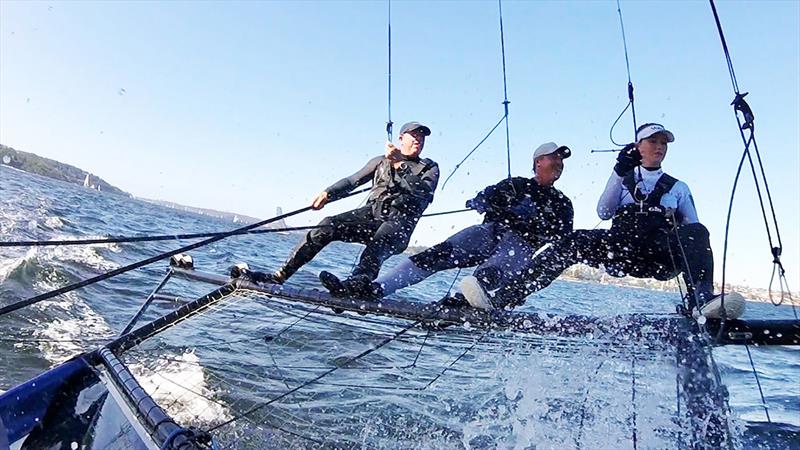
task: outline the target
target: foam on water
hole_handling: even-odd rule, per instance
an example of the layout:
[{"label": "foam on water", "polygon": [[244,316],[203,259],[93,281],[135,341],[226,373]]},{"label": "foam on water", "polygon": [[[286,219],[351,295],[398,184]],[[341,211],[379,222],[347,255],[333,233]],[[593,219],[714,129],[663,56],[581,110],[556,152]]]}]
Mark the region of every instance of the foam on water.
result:
[{"label": "foam on water", "polygon": [[50,264],[66,262],[78,263],[99,271],[109,271],[118,268],[118,264],[103,257],[97,250],[101,248],[107,248],[109,244],[102,244],[98,245],[67,246],[49,247],[43,252],[40,259],[43,264]]},{"label": "foam on water", "polygon": [[[89,307],[81,297],[74,292],[69,292],[53,299],[34,304],[33,308],[41,312],[43,317],[49,317],[44,320],[34,319],[34,335],[43,341],[38,345],[42,355],[49,361],[56,365],[83,352],[93,349],[100,343],[110,339],[115,335],[106,320]],[[39,287],[52,285],[46,282],[36,283]]]},{"label": "foam on water", "polygon": [[[129,364],[129,368],[144,389],[179,423],[215,423],[230,419],[230,415],[227,408],[209,399],[216,397],[214,393],[209,387],[200,360],[192,349],[180,355],[172,356],[168,359],[162,358],[152,365],[146,368],[136,363]],[[171,380],[181,380],[180,385]],[[184,386],[191,386],[190,392]]]},{"label": "foam on water", "polygon": [[29,248],[23,256],[17,257],[0,258],[0,283],[4,282],[15,270],[23,266],[27,262],[35,261],[38,253],[36,248]]}]

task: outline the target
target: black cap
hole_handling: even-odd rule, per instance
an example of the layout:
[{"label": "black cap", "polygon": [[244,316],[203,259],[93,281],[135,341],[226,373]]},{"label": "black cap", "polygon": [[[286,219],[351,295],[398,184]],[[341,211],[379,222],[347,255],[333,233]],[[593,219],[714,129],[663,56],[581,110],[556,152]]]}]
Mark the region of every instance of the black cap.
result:
[{"label": "black cap", "polygon": [[404,124],[400,130],[399,135],[419,129],[421,129],[423,135],[428,137],[431,133],[431,130],[426,126],[417,122],[413,121]]}]

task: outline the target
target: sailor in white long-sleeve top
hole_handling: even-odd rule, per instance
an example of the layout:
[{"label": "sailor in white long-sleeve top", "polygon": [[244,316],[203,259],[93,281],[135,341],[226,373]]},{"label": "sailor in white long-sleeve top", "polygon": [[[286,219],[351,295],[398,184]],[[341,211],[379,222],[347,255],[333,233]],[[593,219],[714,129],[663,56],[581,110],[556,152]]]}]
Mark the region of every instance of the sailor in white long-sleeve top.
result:
[{"label": "sailor in white long-sleeve top", "polygon": [[[523,270],[523,277],[490,294],[488,289],[477,289],[466,297],[474,304],[490,303],[496,307],[521,304],[527,295],[547,286],[568,267],[579,262],[595,267],[602,267],[612,276],[629,276],[667,280],[681,273],[689,289],[689,307],[703,307],[703,313],[709,316],[719,315],[722,311],[711,309],[719,304],[719,298],[713,294],[713,256],[709,241],[709,232],[699,221],[689,186],[664,172],[660,165],[666,157],[668,144],[675,140],[673,133],[659,124],[647,123],[638,128],[635,142],[622,149],[597,206],[597,213],[601,219],[612,219],[611,229],[576,230],[535,257],[527,271]],[[740,316],[745,303],[739,294],[732,293],[725,296],[726,317]]]}]

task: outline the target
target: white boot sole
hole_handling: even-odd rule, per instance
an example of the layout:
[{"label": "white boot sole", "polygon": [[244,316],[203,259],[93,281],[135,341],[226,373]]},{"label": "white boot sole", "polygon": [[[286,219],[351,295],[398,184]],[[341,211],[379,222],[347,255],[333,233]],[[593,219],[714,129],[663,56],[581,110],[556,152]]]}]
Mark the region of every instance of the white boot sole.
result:
[{"label": "white boot sole", "polygon": [[481,286],[477,278],[473,276],[467,276],[460,282],[459,287],[463,295],[471,306],[479,309],[490,310],[494,308],[488,295]]},{"label": "white boot sole", "polygon": [[[735,292],[725,293],[724,301],[725,317],[728,319],[737,319],[743,315],[745,310],[746,302],[744,298],[741,294]],[[722,300],[721,295],[717,295],[709,302],[700,308],[700,313],[707,318],[711,318],[718,319],[722,317]]]}]

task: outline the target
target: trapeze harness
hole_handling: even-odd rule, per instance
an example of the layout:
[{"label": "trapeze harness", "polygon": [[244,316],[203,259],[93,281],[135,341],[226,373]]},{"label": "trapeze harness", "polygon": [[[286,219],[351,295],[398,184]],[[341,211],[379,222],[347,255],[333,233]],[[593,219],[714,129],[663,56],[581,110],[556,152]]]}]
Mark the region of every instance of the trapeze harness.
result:
[{"label": "trapeze harness", "polygon": [[435,162],[428,158],[403,160],[397,168],[390,160],[384,158],[375,170],[373,180],[373,188],[366,204],[372,206],[374,218],[383,218],[391,215],[392,209],[409,216],[419,216],[433,199],[433,191],[423,183],[422,178],[429,170],[436,166]]},{"label": "trapeze harness", "polygon": [[664,195],[669,192],[679,180],[665,173],[661,175],[650,193],[643,193],[636,182],[634,172],[630,172],[623,179],[623,186],[628,190],[634,201],[633,203],[625,204],[618,207],[612,220],[611,231],[616,237],[636,241],[661,233],[666,233],[674,227],[676,221],[681,224],[682,217],[676,208],[674,219],[667,214],[667,209],[661,205],[661,200]]}]

